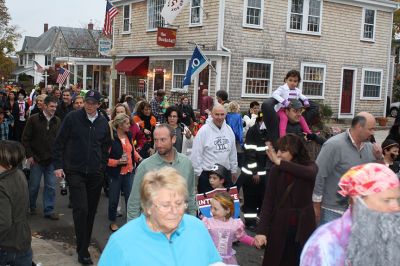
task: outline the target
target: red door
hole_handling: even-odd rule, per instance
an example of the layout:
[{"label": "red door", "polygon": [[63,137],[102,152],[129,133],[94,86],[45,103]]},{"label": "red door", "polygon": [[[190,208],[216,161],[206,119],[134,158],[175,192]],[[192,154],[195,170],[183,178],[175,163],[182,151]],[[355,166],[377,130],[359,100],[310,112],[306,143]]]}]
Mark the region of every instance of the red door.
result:
[{"label": "red door", "polygon": [[200,108],[201,101],[202,97],[202,93],[203,89],[208,89],[209,87],[209,66],[208,66],[200,72],[198,82],[199,82],[198,87],[198,108]]},{"label": "red door", "polygon": [[341,114],[351,113],[352,98],[353,90],[353,82],[354,70],[346,69],[344,69],[343,72],[342,88],[341,107]]}]

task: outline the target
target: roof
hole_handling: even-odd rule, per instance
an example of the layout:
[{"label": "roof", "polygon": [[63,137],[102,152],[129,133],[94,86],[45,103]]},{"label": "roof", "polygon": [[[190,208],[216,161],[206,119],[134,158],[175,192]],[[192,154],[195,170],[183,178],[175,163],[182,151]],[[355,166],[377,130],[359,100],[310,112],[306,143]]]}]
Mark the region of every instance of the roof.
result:
[{"label": "roof", "polygon": [[66,48],[70,50],[90,50],[97,51],[97,46],[98,40],[101,35],[101,31],[97,30],[90,30],[83,28],[62,27],[54,26],[49,29],[48,31],[37,37],[26,36],[24,42],[21,52],[36,53],[41,53],[45,54],[51,52],[57,39],[61,35],[65,41],[67,46]]}]

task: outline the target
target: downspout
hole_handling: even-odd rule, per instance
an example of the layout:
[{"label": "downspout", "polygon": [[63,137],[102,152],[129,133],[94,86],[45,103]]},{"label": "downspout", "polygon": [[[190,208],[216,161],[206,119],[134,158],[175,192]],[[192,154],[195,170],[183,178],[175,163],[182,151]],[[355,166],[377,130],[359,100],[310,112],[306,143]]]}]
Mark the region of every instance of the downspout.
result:
[{"label": "downspout", "polygon": [[224,46],[223,42],[224,36],[224,23],[225,15],[224,17],[225,11],[225,0],[220,0],[219,3],[219,16],[218,33],[217,46],[217,50],[223,50],[229,53],[228,56],[228,62],[227,81],[227,85],[226,90],[229,95],[230,78],[231,66],[231,50]]},{"label": "downspout", "polygon": [[[389,79],[392,78],[393,80],[393,76],[391,74],[392,72],[390,71],[391,65],[391,58],[392,40],[392,27],[390,27],[389,42],[388,54],[387,71],[387,81],[386,88],[387,88],[385,93],[384,102],[383,117],[386,117],[387,101],[388,94],[389,90]],[[393,21],[394,13],[395,11],[399,9],[400,5],[398,4],[396,9],[392,11],[391,21]]]}]

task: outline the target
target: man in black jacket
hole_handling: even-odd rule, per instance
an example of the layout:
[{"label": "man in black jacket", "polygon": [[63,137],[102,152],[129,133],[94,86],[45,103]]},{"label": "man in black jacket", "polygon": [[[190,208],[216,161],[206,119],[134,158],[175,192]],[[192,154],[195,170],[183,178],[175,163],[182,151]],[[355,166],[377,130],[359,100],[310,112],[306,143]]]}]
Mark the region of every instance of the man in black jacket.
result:
[{"label": "man in black jacket", "polygon": [[29,193],[30,203],[30,214],[36,214],[36,203],[42,175],[44,176],[44,181],[43,200],[44,204],[43,209],[44,213],[44,217],[53,220],[58,220],[59,218],[58,214],[54,213],[55,200],[56,196],[56,178],[54,174],[54,168],[52,162],[52,151],[57,133],[60,127],[61,123],[60,119],[54,115],[57,107],[58,100],[52,96],[47,96],[44,100],[44,104],[42,107],[42,111],[29,117],[22,135],[22,143],[26,150],[27,162],[30,166]]},{"label": "man in black jacket", "polygon": [[55,174],[59,179],[65,176],[69,186],[77,245],[78,261],[82,264],[93,264],[88,251],[95,215],[101,192],[104,176],[103,177],[108,158],[108,151],[111,144],[111,139],[110,130],[106,119],[98,113],[98,109],[101,96],[97,91],[90,90],[86,93],[84,107],[83,109],[70,112],[64,119],[57,137],[54,152],[54,158]]},{"label": "man in black jacket", "polygon": [[57,109],[55,115],[61,119],[61,121],[63,121],[66,115],[70,112],[74,110],[72,100],[71,91],[68,89],[64,89],[62,93],[62,103],[57,106]]}]

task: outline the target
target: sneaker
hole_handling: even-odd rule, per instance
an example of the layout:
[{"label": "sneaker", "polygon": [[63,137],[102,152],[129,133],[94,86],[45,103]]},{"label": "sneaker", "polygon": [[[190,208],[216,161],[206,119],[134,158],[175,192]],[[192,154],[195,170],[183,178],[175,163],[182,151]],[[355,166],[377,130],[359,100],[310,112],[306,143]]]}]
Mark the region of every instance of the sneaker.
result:
[{"label": "sneaker", "polygon": [[36,215],[37,213],[35,208],[30,208],[29,213],[31,215]]},{"label": "sneaker", "polygon": [[59,220],[59,215],[56,213],[50,213],[52,214],[44,215],[44,218],[52,220]]}]

